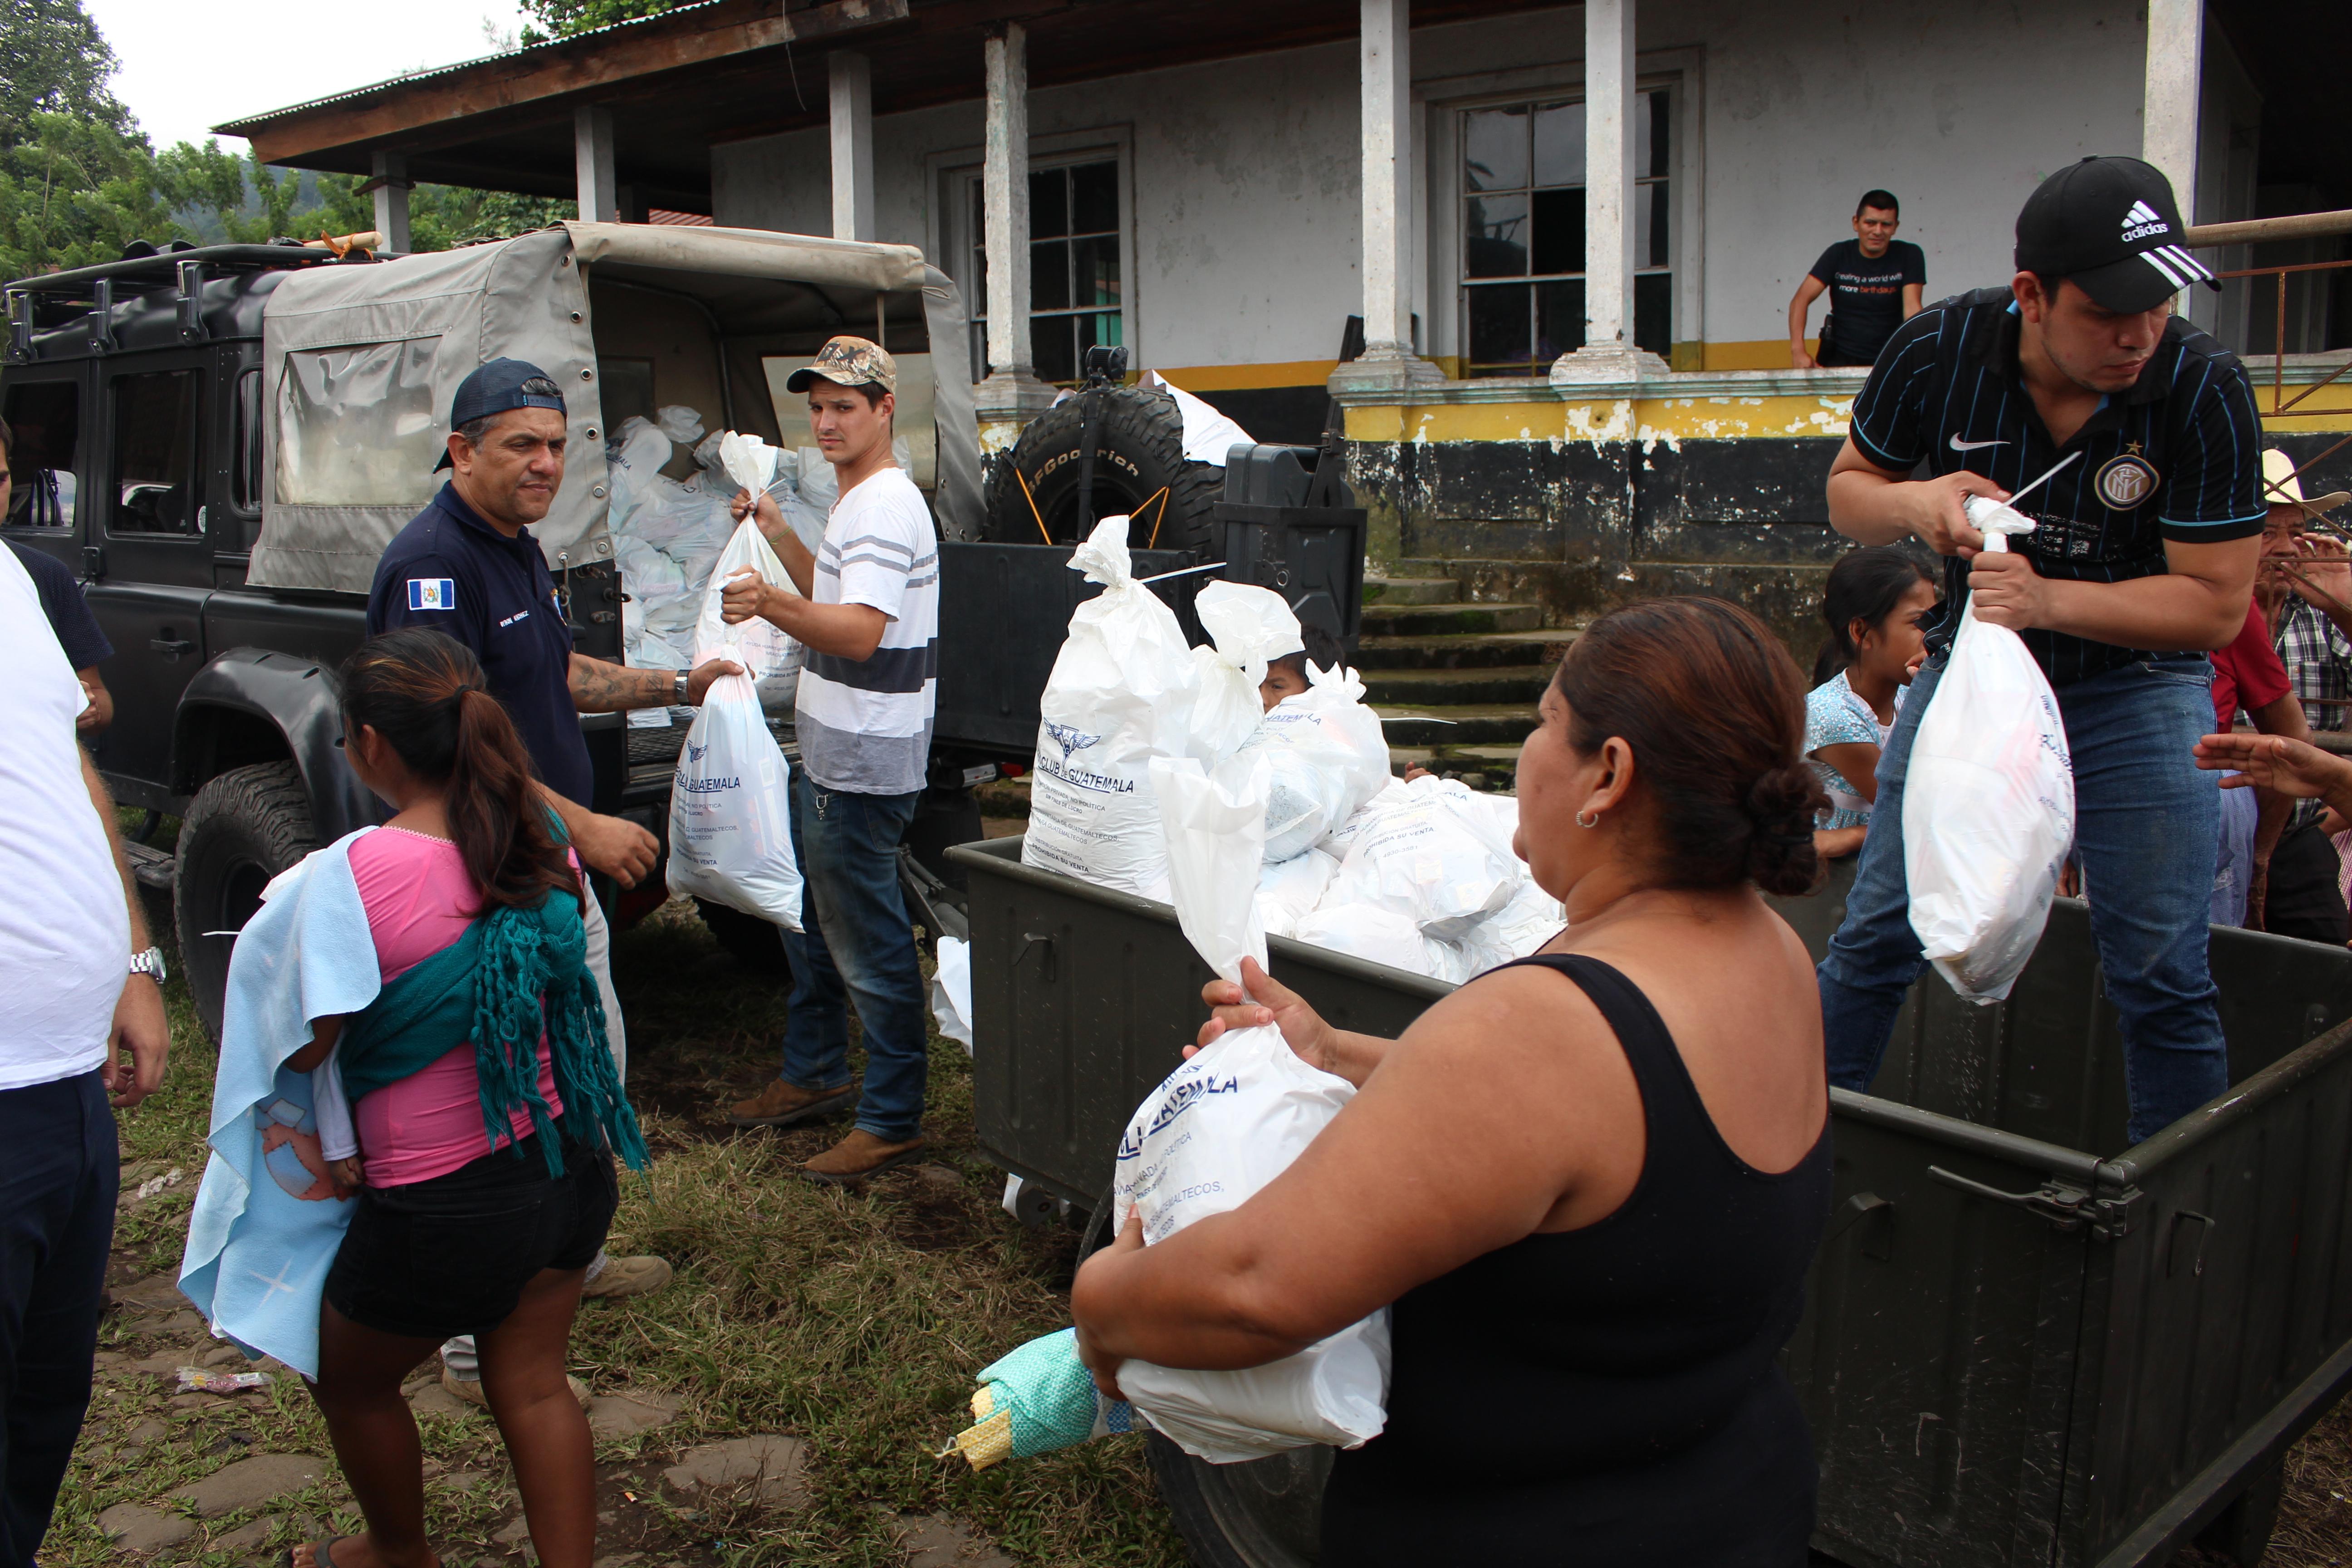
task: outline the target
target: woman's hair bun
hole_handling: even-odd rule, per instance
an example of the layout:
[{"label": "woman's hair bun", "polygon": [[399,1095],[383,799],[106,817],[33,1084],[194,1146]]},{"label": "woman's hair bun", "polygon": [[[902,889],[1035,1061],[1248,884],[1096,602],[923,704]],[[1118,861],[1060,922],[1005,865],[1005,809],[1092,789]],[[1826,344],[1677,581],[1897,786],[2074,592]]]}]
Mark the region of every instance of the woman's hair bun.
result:
[{"label": "woman's hair bun", "polygon": [[1753,826],[1748,853],[1748,875],[1764,892],[1800,895],[1818,884],[1823,869],[1813,838],[1815,814],[1828,804],[1814,771],[1801,763],[1797,766],[1775,768],[1759,774],[1751,786],[1746,806]]}]

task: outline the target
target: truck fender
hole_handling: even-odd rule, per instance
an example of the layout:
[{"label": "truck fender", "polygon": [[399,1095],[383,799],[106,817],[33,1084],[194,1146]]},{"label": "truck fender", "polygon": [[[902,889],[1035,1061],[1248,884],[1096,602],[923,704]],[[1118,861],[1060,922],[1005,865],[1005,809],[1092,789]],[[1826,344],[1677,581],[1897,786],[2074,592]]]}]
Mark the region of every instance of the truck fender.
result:
[{"label": "truck fender", "polygon": [[208,780],[229,768],[288,756],[301,772],[319,841],[325,844],[382,818],[380,805],[344,762],[339,743],[343,730],[334,670],[318,661],[271,650],[246,647],[231,649],[206,664],[191,680],[177,706],[171,771],[175,792],[192,797]]}]

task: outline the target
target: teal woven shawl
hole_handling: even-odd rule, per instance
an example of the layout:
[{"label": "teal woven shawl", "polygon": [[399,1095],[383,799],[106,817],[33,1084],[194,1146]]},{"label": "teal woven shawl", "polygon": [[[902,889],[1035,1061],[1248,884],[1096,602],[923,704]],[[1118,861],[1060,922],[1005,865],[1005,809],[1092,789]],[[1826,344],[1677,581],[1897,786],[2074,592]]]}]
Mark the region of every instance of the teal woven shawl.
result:
[{"label": "teal woven shawl", "polygon": [[527,1110],[551,1175],[562,1174],[562,1162],[549,1108],[539,1092],[537,1046],[543,1032],[549,1040],[554,1081],[572,1138],[588,1142],[592,1125],[633,1171],[648,1163],[641,1131],[615,1074],[607,1043],[605,1017],[597,984],[585,964],[585,937],[577,899],[551,891],[535,910],[503,907],[471,922],[458,940],[383,987],[374,1002],[346,1022],[336,1051],[345,1094],[354,1105],[367,1093],[419,1072],[469,1038],[474,1044],[485,1130],[492,1146],[511,1134],[510,1113]]}]

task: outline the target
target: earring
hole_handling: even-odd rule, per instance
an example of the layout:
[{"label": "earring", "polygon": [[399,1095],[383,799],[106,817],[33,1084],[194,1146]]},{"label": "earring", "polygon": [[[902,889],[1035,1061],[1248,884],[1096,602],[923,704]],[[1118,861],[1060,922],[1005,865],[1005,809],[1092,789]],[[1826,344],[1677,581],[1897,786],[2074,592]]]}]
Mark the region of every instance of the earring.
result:
[{"label": "earring", "polygon": [[1578,813],[1575,818],[1576,823],[1580,827],[1589,829],[1597,827],[1599,821],[1598,813]]}]

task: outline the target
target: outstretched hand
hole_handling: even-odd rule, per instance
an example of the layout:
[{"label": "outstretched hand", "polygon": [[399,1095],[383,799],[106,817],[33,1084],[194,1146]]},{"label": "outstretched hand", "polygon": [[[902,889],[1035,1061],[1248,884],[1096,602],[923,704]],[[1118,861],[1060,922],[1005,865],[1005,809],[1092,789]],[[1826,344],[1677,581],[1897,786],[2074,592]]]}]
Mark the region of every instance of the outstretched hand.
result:
[{"label": "outstretched hand", "polygon": [[2193,749],[2197,766],[2209,771],[2236,770],[2236,775],[2221,781],[2222,788],[2262,787],[2297,798],[2327,798],[2340,794],[2352,795],[2352,762],[2304,742],[2275,735],[2218,733],[2206,735]]}]

